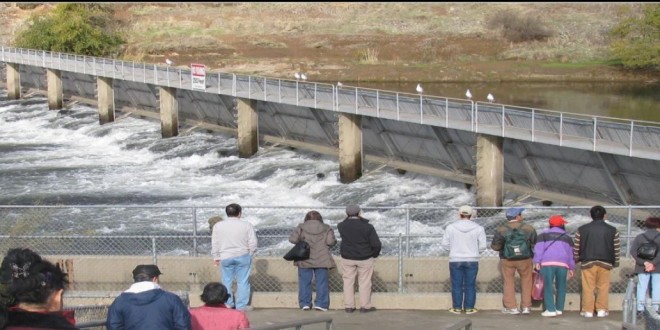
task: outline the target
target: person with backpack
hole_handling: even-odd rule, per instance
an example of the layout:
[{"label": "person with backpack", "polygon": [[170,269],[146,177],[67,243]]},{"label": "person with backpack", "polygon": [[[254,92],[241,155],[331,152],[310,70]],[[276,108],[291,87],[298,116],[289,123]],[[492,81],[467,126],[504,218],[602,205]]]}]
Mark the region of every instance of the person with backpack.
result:
[{"label": "person with backpack", "polygon": [[581,301],[581,315],[588,318],[593,317],[596,310],[596,317],[605,317],[609,315],[608,300],[611,278],[611,270],[619,266],[620,256],[620,239],[618,230],[613,226],[605,222],[606,212],[604,207],[597,205],[590,208],[590,214],[592,221],[579,227],[575,235],[573,252],[576,263],[580,263],[582,292]]},{"label": "person with backpack", "polygon": [[[566,220],[560,215],[552,215],[549,219],[549,228],[545,230],[538,236],[537,241],[534,247],[534,254],[533,261],[535,268],[543,278],[543,298],[545,310],[541,315],[545,317],[551,317],[558,316],[563,314],[566,292],[567,278],[572,278],[574,274],[575,264],[572,253],[573,244],[573,240],[566,232],[565,228]],[[556,288],[556,298],[554,291]]]},{"label": "person with backpack", "polygon": [[[537,234],[535,228],[528,224],[523,223],[523,218],[522,213],[525,209],[516,207],[507,209],[506,216],[508,222],[496,229],[491,245],[492,249],[499,252],[501,270],[503,281],[503,308],[502,313],[509,314],[530,314],[530,310],[532,303],[532,287],[533,283],[532,279],[533,269],[532,259],[534,246],[537,239]],[[516,271],[521,278],[521,309],[518,308],[515,293],[515,277]]]},{"label": "person with backpack", "polygon": [[647,298],[647,290],[651,282],[651,297],[654,309],[658,311],[658,303],[660,303],[660,253],[657,252],[660,248],[660,218],[656,217],[648,217],[645,222],[646,231],[636,236],[631,245],[631,255],[635,261],[634,271],[637,275],[638,279],[637,290],[637,311],[641,313],[644,309],[644,304]]}]

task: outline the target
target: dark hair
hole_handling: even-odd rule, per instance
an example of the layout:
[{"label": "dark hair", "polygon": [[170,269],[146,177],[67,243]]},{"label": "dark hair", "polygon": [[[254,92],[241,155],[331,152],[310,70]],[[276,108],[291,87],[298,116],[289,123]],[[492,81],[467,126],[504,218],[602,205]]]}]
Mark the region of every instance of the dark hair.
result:
[{"label": "dark hair", "polygon": [[590,213],[592,220],[603,220],[606,213],[606,212],[605,208],[599,205],[595,205],[597,206],[593,206],[590,210]]},{"label": "dark hair", "polygon": [[26,303],[39,305],[47,303],[51,295],[55,292],[66,288],[68,285],[67,275],[63,273],[59,267],[48,261],[42,259],[40,255],[26,248],[15,248],[9,250],[3,260],[0,266],[0,282],[6,289],[8,294],[14,299],[14,303]]},{"label": "dark hair", "polygon": [[133,276],[133,278],[135,283],[146,281],[152,281],[153,278],[158,277],[148,274],[144,273],[140,273]]},{"label": "dark hair", "polygon": [[311,220],[318,220],[322,222],[323,222],[323,219],[321,215],[318,211],[314,210],[312,210],[307,213],[304,219],[304,221]]},{"label": "dark hair", "polygon": [[226,287],[222,283],[216,282],[211,282],[206,284],[200,297],[203,302],[208,305],[217,305],[226,303],[230,296]]},{"label": "dark hair", "polygon": [[238,217],[241,213],[242,209],[240,205],[235,203],[233,203],[226,206],[226,213],[228,217]]},{"label": "dark hair", "polygon": [[658,217],[648,217],[645,222],[645,224],[646,228],[653,229],[660,228],[660,218]]}]

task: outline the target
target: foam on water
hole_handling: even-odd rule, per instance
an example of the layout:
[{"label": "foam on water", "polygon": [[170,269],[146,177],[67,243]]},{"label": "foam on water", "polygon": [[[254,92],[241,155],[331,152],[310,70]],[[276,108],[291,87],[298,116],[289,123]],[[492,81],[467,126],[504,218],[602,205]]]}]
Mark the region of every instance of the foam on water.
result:
[{"label": "foam on water", "polygon": [[[65,201],[69,204],[103,204],[104,200],[126,204],[211,206],[221,208],[234,201],[247,206],[302,206],[311,207],[340,206],[355,202],[363,206],[419,206],[452,207],[473,202],[473,195],[459,185],[442,179],[408,172],[403,176],[390,169],[368,170],[379,165],[366,164],[365,176],[349,185],[338,182],[339,166],[335,157],[271,146],[261,146],[257,154],[248,159],[238,158],[235,137],[196,131],[182,136],[165,139],[161,138],[159,122],[128,117],[99,126],[97,110],[80,104],[64,111],[49,111],[44,97],[33,97],[21,103],[0,100],[0,169],[1,179],[0,204],[46,204]],[[127,219],[116,219],[114,224],[104,223],[95,229],[105,233],[129,232],[132,226]],[[400,233],[401,221],[375,214],[372,219],[374,226]],[[282,225],[283,221],[270,217],[248,218],[256,225]],[[190,223],[173,222],[160,224],[159,229],[170,230],[190,229]],[[433,233],[438,225],[420,224],[414,226],[414,231]],[[292,225],[300,222],[302,217],[286,219]]]}]

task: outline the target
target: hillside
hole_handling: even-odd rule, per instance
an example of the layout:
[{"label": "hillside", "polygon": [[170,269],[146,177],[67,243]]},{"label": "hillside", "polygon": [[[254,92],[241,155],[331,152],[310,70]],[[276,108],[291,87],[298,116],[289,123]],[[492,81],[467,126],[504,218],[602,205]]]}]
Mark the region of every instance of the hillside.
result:
[{"label": "hillside", "polygon": [[[191,63],[204,63],[212,70],[291,78],[294,71],[304,71],[314,81],[641,81],[658,80],[653,76],[619,70],[607,65],[609,40],[608,31],[621,19],[640,10],[641,3],[350,3],[206,3],[186,4],[162,3],[116,4],[116,17],[124,23],[128,43],[122,55],[122,59],[160,63],[169,57],[178,65],[187,66]],[[489,24],[498,11],[529,18],[548,33],[548,38],[541,41],[512,42]],[[0,9],[0,42],[7,45],[23,20],[36,10],[47,10],[52,4],[24,10],[4,3]]]}]

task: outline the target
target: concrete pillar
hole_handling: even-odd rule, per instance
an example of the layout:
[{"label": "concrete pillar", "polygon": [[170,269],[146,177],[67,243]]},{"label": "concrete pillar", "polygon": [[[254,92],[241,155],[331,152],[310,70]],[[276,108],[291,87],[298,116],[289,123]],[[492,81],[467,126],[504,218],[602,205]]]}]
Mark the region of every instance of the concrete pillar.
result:
[{"label": "concrete pillar", "polygon": [[338,114],[339,144],[339,155],[340,177],[340,182],[345,183],[349,183],[354,181],[361,177],[362,173],[362,140],[361,121],[362,117],[358,115],[343,113]]},{"label": "concrete pillar", "polygon": [[257,100],[238,98],[238,102],[237,106],[238,112],[238,121],[237,125],[238,129],[238,141],[239,157],[244,158],[248,158],[255,154],[258,150],[258,123]]},{"label": "concrete pillar", "polygon": [[9,99],[13,100],[17,100],[21,98],[20,72],[20,64],[14,63],[6,63],[6,71],[7,83],[8,95]]},{"label": "concrete pillar", "polygon": [[97,77],[97,96],[98,100],[99,122],[102,125],[109,122],[114,122],[115,118],[114,92],[113,87],[113,78]]},{"label": "concrete pillar", "polygon": [[47,69],[47,78],[48,92],[47,90],[49,109],[52,110],[57,110],[62,109],[63,105],[63,96],[62,89],[61,70]]},{"label": "concrete pillar", "polygon": [[476,200],[477,206],[486,207],[501,207],[503,196],[503,166],[504,162],[503,151],[503,137],[478,134],[477,138],[476,183]]},{"label": "concrete pillar", "polygon": [[176,96],[177,90],[176,88],[168,87],[159,87],[160,112],[161,124],[161,133],[163,138],[178,136],[178,101]]}]

